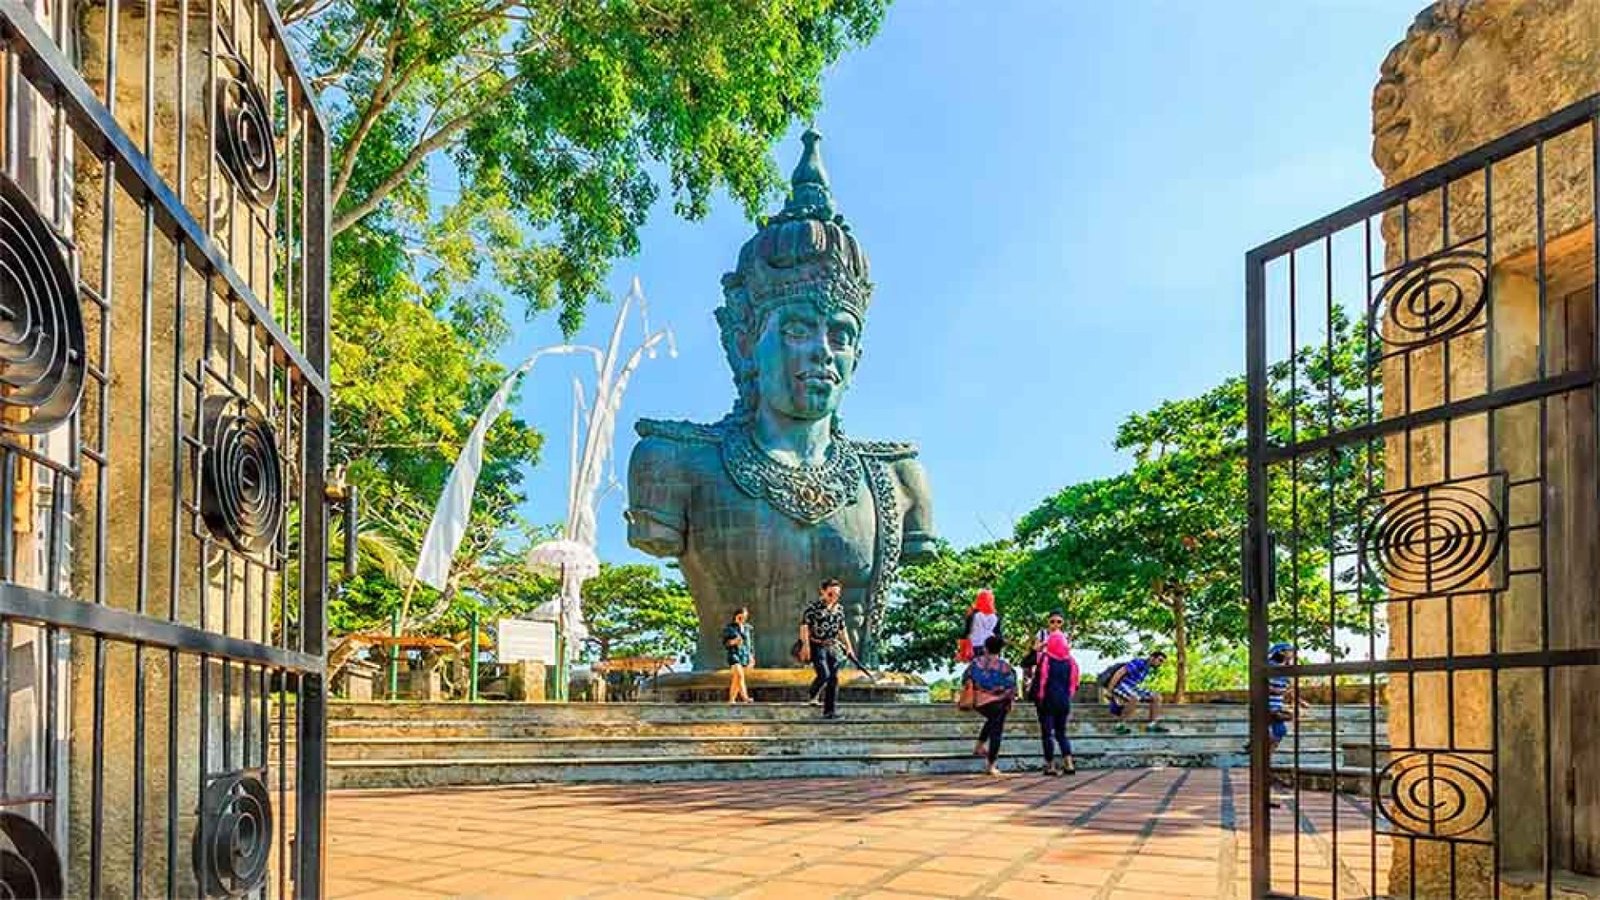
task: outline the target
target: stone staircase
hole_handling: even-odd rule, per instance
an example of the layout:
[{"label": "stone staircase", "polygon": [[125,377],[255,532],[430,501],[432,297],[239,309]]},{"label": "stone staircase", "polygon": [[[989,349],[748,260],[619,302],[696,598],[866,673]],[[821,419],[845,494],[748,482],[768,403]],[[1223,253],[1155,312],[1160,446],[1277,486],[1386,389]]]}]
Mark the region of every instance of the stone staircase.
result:
[{"label": "stone staircase", "polygon": [[[820,721],[815,708],[794,704],[719,705],[669,704],[360,703],[335,701],[330,708],[329,783],[332,788],[383,788],[583,781],[661,781],[970,772],[980,767],[970,752],[981,720],[946,704],[843,704],[838,721]],[[1171,733],[1151,735],[1140,724],[1123,736],[1101,708],[1079,708],[1069,726],[1079,768],[1244,766],[1248,720],[1244,705],[1173,706],[1163,718]],[[1037,768],[1041,763],[1038,729],[1029,708],[1019,706],[1008,723],[1001,767],[1013,770]],[[1326,708],[1317,708],[1299,722],[1301,768],[1334,769],[1339,761]],[[1339,708],[1339,744],[1366,739],[1371,732],[1366,709]],[[1287,744],[1274,763],[1291,763]]]}]

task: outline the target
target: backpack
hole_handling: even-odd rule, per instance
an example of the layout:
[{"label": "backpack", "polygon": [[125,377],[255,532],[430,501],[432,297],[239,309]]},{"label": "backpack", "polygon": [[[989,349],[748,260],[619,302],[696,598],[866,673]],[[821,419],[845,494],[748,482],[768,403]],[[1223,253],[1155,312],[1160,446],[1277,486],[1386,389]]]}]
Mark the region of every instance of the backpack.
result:
[{"label": "backpack", "polygon": [[1100,673],[1097,678],[1097,682],[1101,688],[1109,688],[1111,682],[1118,672],[1125,668],[1126,663],[1118,663]]}]

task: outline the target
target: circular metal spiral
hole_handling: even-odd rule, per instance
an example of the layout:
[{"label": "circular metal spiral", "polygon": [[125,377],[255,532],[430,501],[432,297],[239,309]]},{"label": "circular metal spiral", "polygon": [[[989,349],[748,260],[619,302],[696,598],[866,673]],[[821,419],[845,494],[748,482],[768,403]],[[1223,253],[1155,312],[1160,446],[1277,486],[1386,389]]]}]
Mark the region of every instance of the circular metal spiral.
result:
[{"label": "circular metal spiral", "polygon": [[1450,593],[1467,587],[1493,564],[1503,544],[1503,528],[1499,513],[1487,497],[1473,489],[1457,485],[1446,485],[1401,493],[1390,498],[1365,528],[1362,536],[1363,556],[1369,571],[1387,584],[1394,593],[1421,595]]},{"label": "circular metal spiral", "polygon": [[268,207],[275,201],[278,187],[278,164],[275,138],[268,106],[248,66],[236,57],[224,54],[221,58],[223,71],[218,81],[217,98],[217,150],[226,170],[248,202],[259,208]]},{"label": "circular metal spiral", "polygon": [[62,247],[36,208],[13,180],[0,175],[0,403],[14,412],[0,421],[0,430],[17,434],[43,434],[66,422],[78,408],[85,381],[85,332],[75,282]]},{"label": "circular metal spiral", "polygon": [[273,826],[270,796],[261,779],[252,773],[237,773],[218,777],[208,784],[202,804],[203,821],[195,836],[195,861],[197,877],[206,897],[238,897],[250,894],[265,882],[272,843]]},{"label": "circular metal spiral", "polygon": [[1379,805],[1390,823],[1411,832],[1437,838],[1460,836],[1474,831],[1488,819],[1493,807],[1492,775],[1486,767],[1462,756],[1442,753],[1415,752],[1398,755],[1384,768],[1380,776]]},{"label": "circular metal spiral", "polygon": [[64,895],[64,883],[61,861],[48,835],[29,818],[10,812],[0,812],[0,831],[10,846],[0,843],[0,900],[54,900]]},{"label": "circular metal spiral", "polygon": [[1483,254],[1469,250],[1447,250],[1418,259],[1393,273],[1373,301],[1372,314],[1369,318],[1376,336],[1387,345],[1403,348],[1414,348],[1446,339],[1472,326],[1485,306],[1487,261]]},{"label": "circular metal spiral", "polygon": [[245,554],[267,551],[277,537],[282,521],[283,483],[281,461],[271,426],[255,409],[236,397],[214,396],[204,400],[204,435],[205,453],[203,469],[202,515],[211,532]]}]

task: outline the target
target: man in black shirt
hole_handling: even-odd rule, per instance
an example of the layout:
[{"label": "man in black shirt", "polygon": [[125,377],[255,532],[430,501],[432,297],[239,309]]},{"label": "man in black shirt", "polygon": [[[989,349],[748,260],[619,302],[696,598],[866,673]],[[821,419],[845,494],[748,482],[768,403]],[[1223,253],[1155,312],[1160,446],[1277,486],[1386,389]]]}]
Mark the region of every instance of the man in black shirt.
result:
[{"label": "man in black shirt", "polygon": [[799,632],[802,662],[809,661],[813,666],[815,677],[810,687],[810,694],[814,699],[820,691],[825,719],[835,719],[838,688],[839,657],[836,650],[841,641],[847,653],[854,653],[846,627],[843,608],[839,603],[841,584],[838,580],[829,578],[821,583],[818,598],[809,603],[802,614]]}]

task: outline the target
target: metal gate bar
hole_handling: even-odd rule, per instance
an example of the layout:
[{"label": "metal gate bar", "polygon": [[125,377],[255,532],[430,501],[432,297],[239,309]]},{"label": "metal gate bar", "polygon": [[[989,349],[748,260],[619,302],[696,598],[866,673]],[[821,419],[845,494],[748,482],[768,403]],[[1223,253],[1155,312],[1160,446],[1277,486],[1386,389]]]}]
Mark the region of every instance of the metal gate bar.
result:
[{"label": "metal gate bar", "polygon": [[0,358],[0,830],[26,871],[2,873],[15,894],[317,896],[323,894],[328,389],[328,152],[326,126],[274,8],[264,0],[181,0],[170,5],[124,0],[0,0],[5,163],[0,185],[0,255],[35,265],[17,303],[43,304],[7,327],[29,329],[16,344],[57,352],[32,382],[4,378],[33,359]]},{"label": "metal gate bar", "polygon": [[[1366,868],[1369,894],[1499,897],[1506,884],[1552,896],[1563,870],[1599,876],[1600,824],[1580,799],[1599,790],[1594,716],[1574,702],[1600,679],[1600,638],[1592,621],[1574,617],[1599,584],[1600,468],[1593,448],[1600,418],[1600,105],[1597,94],[1254,249],[1246,255],[1248,525],[1244,553],[1251,647],[1251,872],[1253,896],[1351,894],[1340,854]],[[1270,678],[1328,690],[1333,714],[1324,767],[1297,726],[1282,748],[1291,762],[1276,768],[1268,744]],[[1283,827],[1290,845],[1274,855],[1271,786],[1275,772],[1291,778],[1293,822],[1308,804],[1330,803],[1331,832],[1317,838],[1315,857],[1331,857],[1331,880],[1302,860],[1300,828]],[[1271,665],[1266,652],[1274,639],[1299,644],[1326,642],[1323,658]],[[1336,334],[1365,345],[1356,357],[1360,386],[1335,377]],[[1340,789],[1370,793],[1370,808],[1338,802]],[[1364,681],[1365,697],[1341,698],[1340,679]],[[1354,728],[1340,726],[1362,706],[1369,719]],[[1333,799],[1306,790],[1324,776]]]}]

